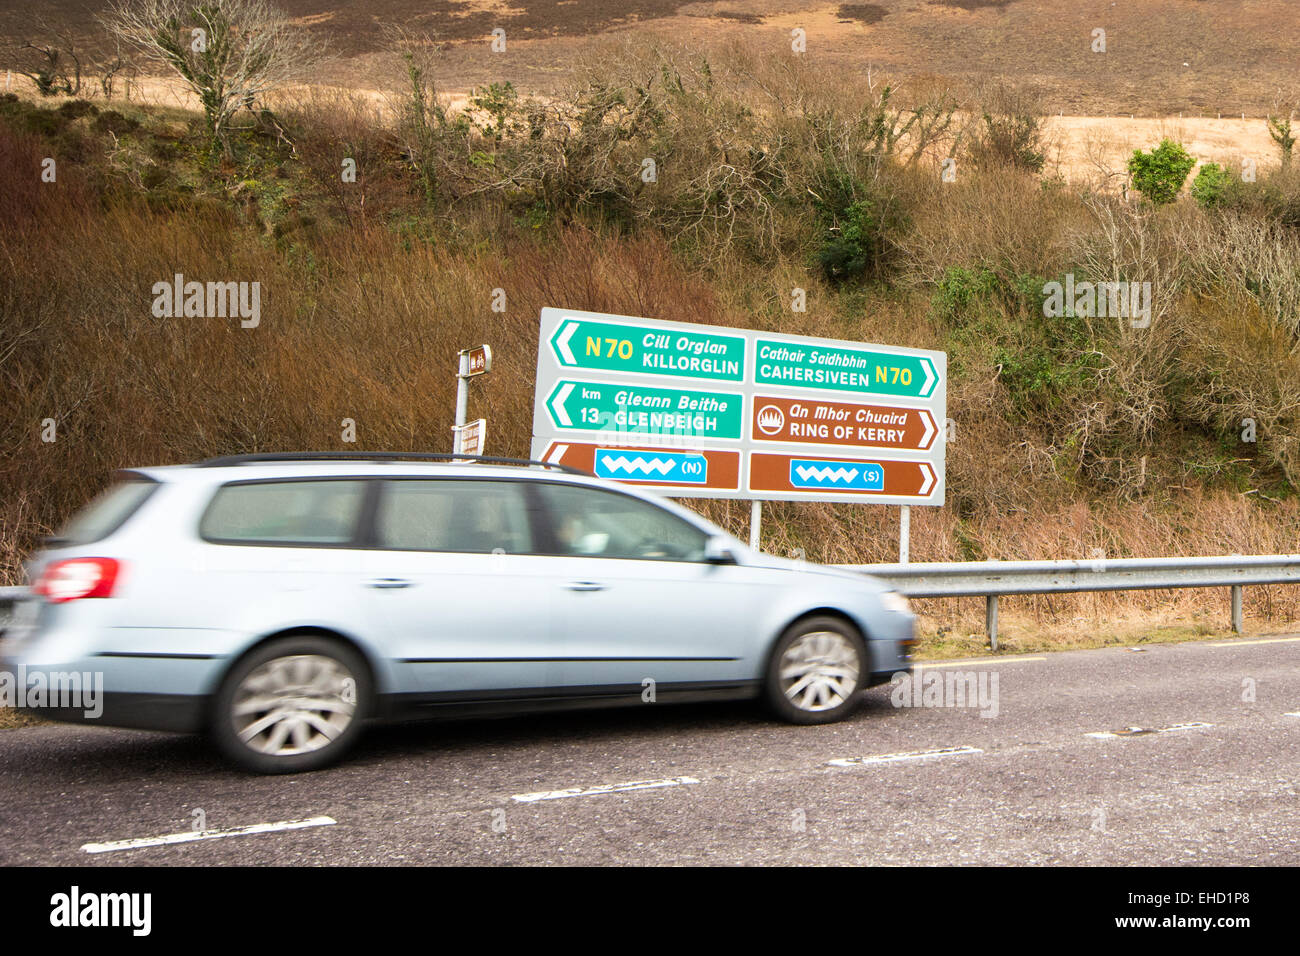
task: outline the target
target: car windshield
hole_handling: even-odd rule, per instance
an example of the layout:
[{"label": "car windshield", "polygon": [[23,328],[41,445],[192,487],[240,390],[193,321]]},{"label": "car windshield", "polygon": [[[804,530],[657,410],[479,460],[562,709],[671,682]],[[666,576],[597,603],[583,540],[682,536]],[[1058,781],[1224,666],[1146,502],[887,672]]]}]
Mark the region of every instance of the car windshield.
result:
[{"label": "car windshield", "polygon": [[158,486],[158,482],[141,477],[131,477],[107,488],[71,518],[57,535],[47,540],[50,545],[71,546],[93,543],[116,531]]}]

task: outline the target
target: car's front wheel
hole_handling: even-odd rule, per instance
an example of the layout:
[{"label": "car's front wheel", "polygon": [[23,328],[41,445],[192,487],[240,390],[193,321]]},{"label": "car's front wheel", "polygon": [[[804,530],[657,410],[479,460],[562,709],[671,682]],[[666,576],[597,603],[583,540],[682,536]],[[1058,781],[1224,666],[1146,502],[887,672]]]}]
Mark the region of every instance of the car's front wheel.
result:
[{"label": "car's front wheel", "polygon": [[777,640],[769,664],[765,690],[769,706],[783,719],[798,724],[822,724],[840,720],[852,713],[859,705],[864,676],[868,669],[866,650],[861,637],[853,627],[843,620],[830,616],[816,616],[796,622]]},{"label": "car's front wheel", "polygon": [[342,642],[319,636],[305,635],[279,638],[253,650],[230,670],[215,698],[212,719],[213,738],[221,751],[241,766],[260,773],[290,773],[318,769],[340,758],[355,742],[373,697],[368,668],[358,653]]}]

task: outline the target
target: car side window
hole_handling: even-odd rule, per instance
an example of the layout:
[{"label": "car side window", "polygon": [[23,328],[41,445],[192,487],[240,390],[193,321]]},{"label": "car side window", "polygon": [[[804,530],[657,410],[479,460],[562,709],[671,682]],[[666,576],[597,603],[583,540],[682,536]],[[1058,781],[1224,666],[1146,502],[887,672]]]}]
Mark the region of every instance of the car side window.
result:
[{"label": "car side window", "polygon": [[655,504],[627,495],[595,488],[551,482],[539,482],[536,486],[546,507],[557,551],[562,555],[629,559],[704,562],[706,555],[707,533]]},{"label": "car side window", "polygon": [[345,545],[353,540],[366,485],[363,480],[330,480],[295,480],[235,483],[224,485],[216,491],[200,523],[200,536],[207,540],[240,544]]},{"label": "car side window", "polygon": [[470,553],[529,553],[533,551],[528,512],[519,482],[488,480],[429,479],[391,479],[384,482],[375,521],[377,546],[388,549]]}]

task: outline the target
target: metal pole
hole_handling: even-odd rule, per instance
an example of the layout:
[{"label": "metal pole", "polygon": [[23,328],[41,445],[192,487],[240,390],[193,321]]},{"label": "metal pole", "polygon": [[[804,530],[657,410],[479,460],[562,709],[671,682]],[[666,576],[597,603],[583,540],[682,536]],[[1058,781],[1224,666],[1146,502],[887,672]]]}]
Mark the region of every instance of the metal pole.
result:
[{"label": "metal pole", "polygon": [[986,630],[990,640],[991,650],[997,651],[998,620],[998,595],[986,595]]},{"label": "metal pole", "polygon": [[1232,627],[1235,633],[1239,634],[1243,633],[1243,587],[1240,585],[1234,585],[1231,589],[1231,619]]},{"label": "metal pole", "polygon": [[749,543],[750,548],[755,551],[759,550],[760,534],[762,510],[762,502],[754,499],[751,503],[751,519]]},{"label": "metal pole", "polygon": [[465,353],[461,352],[458,357],[457,388],[455,420],[456,428],[454,432],[453,453],[458,455],[461,451],[461,426],[465,425],[467,405],[468,380],[466,376],[468,359]]},{"label": "metal pole", "polygon": [[899,551],[899,564],[909,564],[910,548],[910,506],[902,505],[900,510]]}]

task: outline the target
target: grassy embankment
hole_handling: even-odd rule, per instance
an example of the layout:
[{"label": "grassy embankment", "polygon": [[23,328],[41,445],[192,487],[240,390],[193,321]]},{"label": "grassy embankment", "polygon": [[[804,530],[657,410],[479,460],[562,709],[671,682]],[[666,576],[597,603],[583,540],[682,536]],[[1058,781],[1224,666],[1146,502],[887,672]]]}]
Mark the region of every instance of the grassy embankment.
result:
[{"label": "grassy embankment", "polygon": [[[707,62],[673,47],[645,47],[596,57],[562,94],[534,103],[503,87],[478,91],[472,115],[444,111],[417,55],[393,123],[363,100],[321,93],[281,108],[294,145],[250,129],[227,156],[211,159],[192,114],[130,105],[0,103],[0,445],[0,574],[15,581],[21,556],[121,466],[174,462],[239,451],[342,448],[443,449],[449,445],[455,350],[486,340],[495,348],[495,371],[475,384],[471,414],[488,418],[492,453],[527,454],[538,309],[549,305],[947,350],[950,356],[948,506],[912,512],[912,556],[917,561],[1300,551],[1300,176],[1264,169],[1257,184],[1237,183],[1208,209],[1186,197],[1158,210],[1034,173],[1033,104],[1013,91],[984,91],[978,103],[945,89],[897,103],[863,78],[827,78],[800,64],[733,53]],[[1228,614],[1226,593],[1156,592],[1004,600],[1002,646],[1009,651],[1219,634]],[[773,503],[765,512],[764,549],[833,563],[890,560],[896,555],[897,509]],[[1042,286],[1065,276],[1152,282],[1153,322],[1142,330],[1114,318],[1044,318]],[[262,320],[255,330],[230,319],[154,319],[151,286],[179,272],[188,279],[261,282]],[[928,655],[978,651],[983,602],[921,602]],[[959,145],[957,182],[942,183],[927,153],[916,155],[918,130],[945,145],[955,130],[938,128],[954,102],[971,123]],[[1278,629],[1300,617],[1294,590],[1249,588],[1245,608],[1252,628]],[[744,536],[747,506],[704,502],[700,510]],[[807,289],[807,312],[790,310],[793,288]],[[56,158],[57,182],[41,183],[44,158]],[[342,159],[356,159],[357,182],[341,181]],[[642,181],[643,159],[655,158],[658,182]],[[343,419],[356,422],[356,445],[342,443]],[[56,420],[57,441],[41,440],[46,418]],[[505,290],[506,312],[492,311],[495,289]],[[1245,419],[1254,419],[1257,441],[1242,441]]]}]

